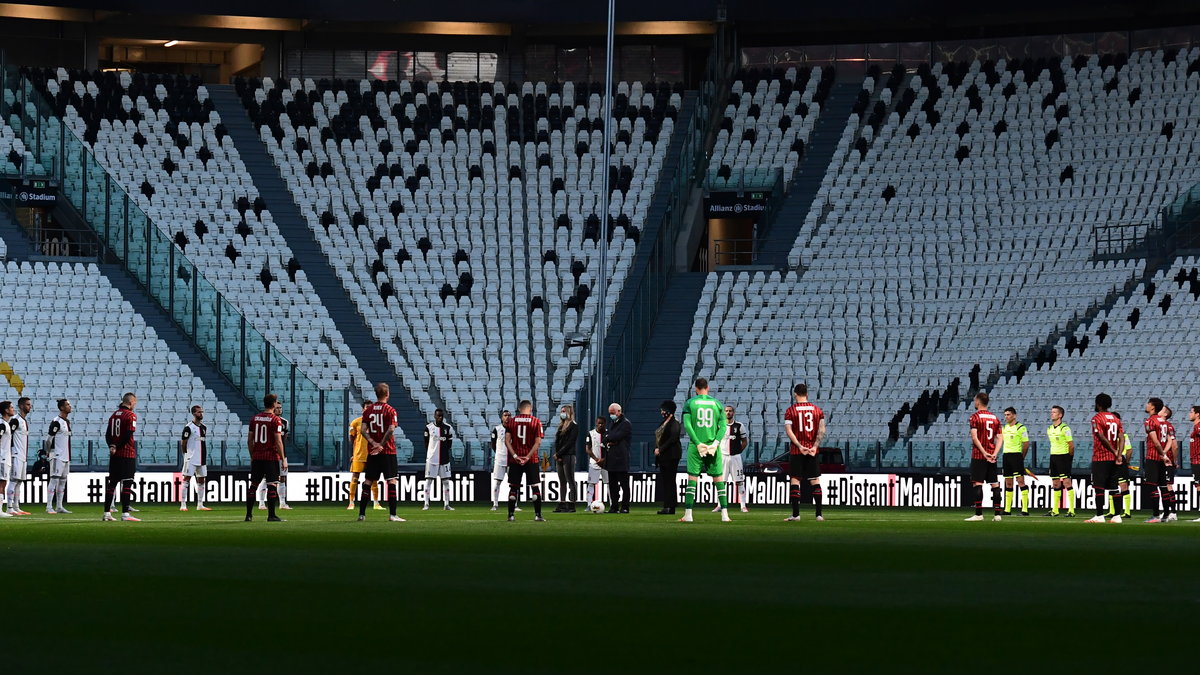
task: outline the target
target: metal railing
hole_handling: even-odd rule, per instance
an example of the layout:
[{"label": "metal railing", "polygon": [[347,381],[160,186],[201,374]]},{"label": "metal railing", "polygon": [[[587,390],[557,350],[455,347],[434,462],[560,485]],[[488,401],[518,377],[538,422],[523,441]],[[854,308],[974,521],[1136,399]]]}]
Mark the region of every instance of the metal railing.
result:
[{"label": "metal railing", "polygon": [[1140,224],[1109,224],[1093,226],[1093,260],[1110,260],[1140,257],[1158,257],[1168,255],[1176,249],[1200,247],[1200,185],[1196,185],[1180,194],[1168,205],[1160,209],[1153,222]]},{"label": "metal railing", "polygon": [[88,146],[59,117],[28,79],[6,68],[4,81],[18,84],[23,138],[45,164],[61,168],[62,193],[105,246],[231,385],[253,406],[269,391],[279,394],[290,425],[289,441],[308,467],[335,467],[342,459],[348,422],[349,391],[321,389],[273,346],[213,284],[107,171]]}]

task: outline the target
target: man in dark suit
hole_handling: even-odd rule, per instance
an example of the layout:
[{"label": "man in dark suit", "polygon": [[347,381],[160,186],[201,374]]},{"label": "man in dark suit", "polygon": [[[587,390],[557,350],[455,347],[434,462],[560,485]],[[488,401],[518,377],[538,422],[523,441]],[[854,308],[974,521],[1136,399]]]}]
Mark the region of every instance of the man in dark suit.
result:
[{"label": "man in dark suit", "polygon": [[620,404],[613,403],[609,407],[609,415],[611,422],[606,428],[604,442],[606,448],[605,459],[605,467],[609,473],[612,506],[607,513],[629,513],[630,493],[630,441],[632,434],[632,425],[624,416]]},{"label": "man in dark suit", "polygon": [[656,442],[654,452],[658,469],[657,487],[659,500],[664,505],[657,513],[662,515],[674,514],[677,505],[678,491],[677,477],[678,465],[681,458],[681,425],[674,416],[676,405],[673,401],[667,400],[660,407],[660,413],[664,421],[656,431]]}]

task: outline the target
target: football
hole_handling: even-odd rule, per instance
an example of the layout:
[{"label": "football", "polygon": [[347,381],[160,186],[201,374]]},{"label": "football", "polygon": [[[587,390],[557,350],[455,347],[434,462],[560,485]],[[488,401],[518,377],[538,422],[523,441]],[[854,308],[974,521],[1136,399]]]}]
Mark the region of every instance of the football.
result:
[{"label": "football", "polygon": [[600,513],[604,511],[604,506],[603,502],[597,500],[593,502],[589,505],[589,510],[594,513]]}]

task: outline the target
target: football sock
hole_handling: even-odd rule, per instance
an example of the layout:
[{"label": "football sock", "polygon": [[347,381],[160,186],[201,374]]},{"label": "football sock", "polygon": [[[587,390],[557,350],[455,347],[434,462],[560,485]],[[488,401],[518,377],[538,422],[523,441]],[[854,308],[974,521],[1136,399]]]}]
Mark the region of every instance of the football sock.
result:
[{"label": "football sock", "polygon": [[794,484],[790,486],[789,497],[792,510],[792,517],[798,517],[800,512],[801,491],[801,487]]},{"label": "football sock", "polygon": [[21,510],[19,502],[20,494],[20,481],[10,481],[7,486],[6,491],[6,500],[9,506],[9,512]]},{"label": "football sock", "polygon": [[1119,493],[1114,492],[1106,510],[1106,515],[1113,516],[1115,512],[1114,511],[1115,505],[1117,502]]},{"label": "football sock", "polygon": [[105,493],[104,512],[111,512],[114,498],[114,492],[116,483],[110,479],[106,480]]},{"label": "football sock", "polygon": [[287,482],[281,482],[277,488],[278,498],[278,503],[285,506],[287,505]]},{"label": "football sock", "polygon": [[510,490],[508,498],[508,515],[510,518],[514,516],[517,498],[518,487],[510,485]]},{"label": "football sock", "polygon": [[1013,492],[1012,488],[1004,488],[1004,512],[1010,512],[1012,507],[1013,499]]},{"label": "football sock", "polygon": [[259,504],[264,504],[267,498],[267,492],[268,490],[265,481],[260,483],[256,491],[257,500]]},{"label": "football sock", "polygon": [[255,497],[255,489],[254,484],[248,482],[246,498],[246,515],[248,518],[252,516]]},{"label": "football sock", "polygon": [[121,480],[122,485],[121,498],[122,512],[126,513],[130,512],[130,505],[133,489],[131,480]]},{"label": "football sock", "polygon": [[433,488],[435,482],[435,478],[427,477],[424,481],[425,485],[424,506],[429,507]]},{"label": "football sock", "polygon": [[1060,511],[1060,505],[1062,498],[1063,488],[1058,487],[1053,489],[1053,500],[1051,506],[1051,513],[1058,514]]},{"label": "football sock", "polygon": [[536,485],[532,487],[534,499],[535,516],[541,517],[542,513],[542,495],[540,486]]},{"label": "football sock", "polygon": [[1125,491],[1123,494],[1123,514],[1130,514],[1132,505],[1132,491]]},{"label": "football sock", "polygon": [[179,494],[181,507],[186,507],[188,503],[190,495],[190,491],[189,478],[185,476],[181,480],[179,487]]},{"label": "football sock", "polygon": [[726,509],[728,505],[728,499],[726,487],[726,482],[722,481],[715,481],[714,486],[717,493],[718,503],[721,509]]},{"label": "football sock", "polygon": [[1164,513],[1170,513],[1174,512],[1175,501],[1172,487],[1167,485],[1163,485],[1159,487],[1162,500],[1163,508]]},{"label": "football sock", "polygon": [[501,484],[502,481],[493,479],[492,501],[493,505],[498,504]]},{"label": "football sock", "polygon": [[268,486],[267,493],[267,497],[268,517],[275,517],[276,513],[276,509],[279,503],[278,488],[276,484],[273,483]]},{"label": "football sock", "polygon": [[67,477],[60,477],[58,480],[58,489],[57,493],[58,507],[59,510],[65,510],[67,486]]},{"label": "football sock", "polygon": [[371,486],[371,493],[372,501],[375,505],[379,503],[379,495],[380,487],[378,483],[376,483]]},{"label": "football sock", "polygon": [[451,487],[451,479],[444,477],[441,480],[443,495],[443,502],[447,507],[450,503]]},{"label": "football sock", "polygon": [[1106,491],[1100,488],[1095,488],[1096,512],[1096,516],[1102,517],[1106,514],[1105,501]]},{"label": "football sock", "polygon": [[738,486],[739,504],[743,507],[747,505],[747,490],[745,481],[742,481],[737,484]]},{"label": "football sock", "polygon": [[1001,496],[1001,490],[999,486],[992,487],[992,499],[994,506],[994,511],[996,515],[1000,515],[1002,513]]},{"label": "football sock", "polygon": [[207,486],[207,482],[197,478],[195,482],[197,507],[202,509],[205,505],[205,494]]},{"label": "football sock", "polygon": [[359,513],[360,517],[365,516],[367,505],[371,497],[372,492],[374,492],[373,485],[364,484],[358,499]]},{"label": "football sock", "polygon": [[973,490],[974,496],[975,515],[980,516],[982,515],[982,508],[983,496],[984,494],[982,485],[975,485]]},{"label": "football sock", "polygon": [[359,480],[353,477],[350,482],[348,491],[349,497],[349,501],[351,505],[355,504],[358,493]]},{"label": "football sock", "polygon": [[689,510],[693,508],[696,497],[697,489],[697,481],[689,481],[685,491],[685,508]]},{"label": "football sock", "polygon": [[816,516],[822,516],[823,494],[823,489],[819,484],[813,487],[813,501],[815,508],[815,512]]},{"label": "football sock", "polygon": [[1075,491],[1073,487],[1067,487],[1067,503],[1066,505],[1069,513],[1075,513]]},{"label": "football sock", "polygon": [[1143,499],[1144,505],[1148,503],[1152,508],[1153,517],[1159,517],[1162,511],[1160,507],[1159,499],[1160,493],[1158,485],[1146,483],[1143,492]]},{"label": "football sock", "polygon": [[1021,506],[1022,512],[1028,512],[1030,503],[1030,491],[1028,486],[1023,486],[1020,488]]},{"label": "football sock", "polygon": [[386,492],[389,511],[391,516],[395,516],[397,509],[397,485],[389,481],[386,486]]}]

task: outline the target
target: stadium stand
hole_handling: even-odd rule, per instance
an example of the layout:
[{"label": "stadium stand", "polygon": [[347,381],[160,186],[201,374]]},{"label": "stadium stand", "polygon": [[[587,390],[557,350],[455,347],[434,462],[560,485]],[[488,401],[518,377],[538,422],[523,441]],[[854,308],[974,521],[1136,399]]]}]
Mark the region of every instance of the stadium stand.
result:
[{"label": "stadium stand", "polygon": [[[204,405],[215,464],[220,462],[220,446],[227,443],[227,461],[232,465],[244,462],[246,426],[202,383],[108,281],[95,264],[21,263],[10,261],[0,266],[0,281],[6,289],[21,289],[20,294],[10,294],[3,330],[3,361],[8,365],[0,382],[0,398],[16,401],[19,396],[29,396],[37,405],[30,418],[32,435],[40,440],[53,414],[54,400],[65,397],[73,401],[73,458],[76,463],[87,462],[87,444],[92,443],[95,464],[107,463],[107,448],[104,444],[105,423],[126,390],[140,395],[139,415],[144,422],[139,430],[140,458],[145,464],[175,464],[177,443],[190,404]],[[113,363],[122,363],[122,368],[114,370]]]},{"label": "stadium stand", "polygon": [[[134,203],[196,264],[198,270],[245,315],[248,321],[323,390],[366,386],[366,380],[304,274],[291,263],[293,256],[276,228],[269,207],[260,197],[199,80],[149,74],[72,72],[61,69],[45,71],[31,70],[26,73],[35,86],[46,95],[67,127],[90,147],[99,161],[126,191]],[[79,162],[67,164],[67,191],[82,189],[84,179]],[[103,202],[96,199],[86,215],[92,222],[103,222]],[[104,176],[88,175],[88,189],[103,190]]]},{"label": "stadium stand", "polygon": [[[567,342],[590,336],[598,319],[593,290],[599,273],[598,240],[601,235],[602,151],[601,91],[595,84],[525,82],[518,85],[487,82],[274,81],[267,79],[234,83],[327,258],[421,409],[445,407],[465,440],[482,442],[495,422],[497,402],[531,398],[540,412],[572,401],[586,376],[581,357]],[[634,255],[685,92],[679,86],[621,82],[614,96],[615,142],[609,171],[613,202],[608,225],[610,297],[616,299]],[[612,302],[602,320],[611,320]]]},{"label": "stadium stand", "polygon": [[[1143,407],[1148,397],[1170,392],[1166,402],[1175,412],[1173,421],[1178,428],[1186,428],[1186,415],[1194,401],[1200,400],[1200,382],[1194,365],[1180,359],[1194,339],[1194,327],[1200,324],[1200,283],[1197,279],[1197,256],[1188,256],[1157,272],[1150,281],[1140,283],[1132,294],[1117,301],[1112,308],[1100,313],[1090,326],[1060,337],[1052,348],[1055,354],[1053,362],[1032,365],[1022,376],[1010,375],[1001,379],[990,394],[1002,407],[1015,406],[1031,430],[1031,439],[1046,448],[1044,434],[1034,434],[1045,428],[1051,406],[1060,405],[1068,411],[1067,422],[1073,426],[1077,447],[1086,447],[1090,441],[1089,421],[1096,393],[1103,390],[1113,396],[1116,411],[1123,415],[1127,432],[1139,448],[1144,437],[1140,424],[1145,418]],[[949,416],[930,425],[920,436],[932,438],[950,438],[964,434],[966,413]],[[1086,468],[1090,455],[1085,452],[1077,452],[1074,460],[1077,468]],[[1048,460],[1045,451],[1038,455],[1038,467],[1046,467]],[[1115,370],[1113,363],[1124,364]]]},{"label": "stadium stand", "polygon": [[[1045,61],[936,64],[904,80],[878,114],[868,106],[847,125],[821,190],[795,243],[786,270],[710,274],[694,322],[692,339],[677,393],[682,401],[692,378],[700,373],[725,384],[717,396],[739,406],[757,441],[772,445],[782,442],[778,415],[794,377],[808,380],[817,400],[827,402],[833,442],[885,439],[887,423],[902,405],[961,381],[961,397],[968,396],[967,374],[978,363],[985,375],[1002,370],[1143,273],[1145,260],[1090,261],[1092,225],[1152,223],[1159,209],[1200,180],[1200,169],[1188,162],[1196,142],[1198,76],[1187,72],[1200,50],[1157,52]],[[943,440],[961,440],[961,429],[946,427]],[[1057,382],[1057,397],[1075,384]],[[958,400],[944,409],[961,409]]]},{"label": "stadium stand", "polygon": [[833,81],[833,69],[818,67],[798,70],[792,67],[768,77],[756,70],[743,72],[733,81],[729,98],[711,155],[707,181],[711,188],[720,188],[741,183],[760,184],[771,180],[775,170],[782,170],[785,185],[790,185]]}]

